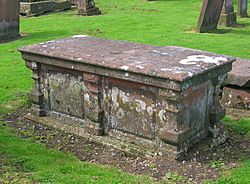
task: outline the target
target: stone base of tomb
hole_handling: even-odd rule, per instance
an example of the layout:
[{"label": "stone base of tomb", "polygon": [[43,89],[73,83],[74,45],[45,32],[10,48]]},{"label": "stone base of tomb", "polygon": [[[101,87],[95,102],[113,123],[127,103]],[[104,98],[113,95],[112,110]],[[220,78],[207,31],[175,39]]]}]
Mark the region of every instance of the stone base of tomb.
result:
[{"label": "stone base of tomb", "polygon": [[[49,116],[37,116],[37,108],[32,107],[30,110],[31,113],[26,114],[23,119],[46,125],[53,128],[80,136],[84,138],[89,139],[102,144],[115,147],[116,148],[133,155],[152,156],[159,156],[168,157],[176,159],[182,160],[185,156],[189,147],[190,147],[201,140],[207,137],[207,132],[202,131],[195,136],[188,140],[190,142],[186,142],[180,145],[173,145],[166,143],[160,139],[156,140],[151,140],[118,130],[111,130],[108,135],[103,135],[102,129],[98,123],[93,122],[90,120],[85,120],[77,118],[72,117],[68,115],[55,112],[51,112]],[[183,137],[187,136],[188,132],[183,132],[182,138]],[[179,134],[175,136],[180,136]]]},{"label": "stone base of tomb", "polygon": [[23,15],[28,16],[26,17],[37,16],[46,13],[56,11],[61,11],[66,10],[71,8],[71,2],[68,0],[60,0],[58,1],[47,1],[29,2],[21,2],[20,5],[20,14]]},{"label": "stone base of tomb", "polygon": [[236,13],[231,13],[229,14],[221,14],[219,21],[219,25],[226,26],[226,27],[230,27],[236,25]]},{"label": "stone base of tomb", "polygon": [[[28,113],[22,118],[25,120],[34,121],[32,122],[40,123],[53,128],[77,135],[90,140],[106,145],[115,147],[130,154],[136,155],[140,155],[153,156],[160,154],[161,156],[161,153],[157,153],[156,150],[151,149],[147,149],[131,143],[125,142],[121,142],[121,141],[109,136],[100,136],[96,134],[96,130],[93,131],[93,126],[90,126],[82,125],[83,122],[76,119],[72,120],[69,119],[66,121],[61,121],[57,118],[49,117],[39,117],[35,115],[32,113]],[[76,123],[72,124],[72,121],[74,122],[78,121],[78,125],[76,127]]]},{"label": "stone base of tomb", "polygon": [[243,109],[250,110],[250,89],[248,90],[239,89],[231,87],[225,87],[223,91],[223,96],[222,101],[221,99],[223,105],[228,108],[232,108]]},{"label": "stone base of tomb", "polygon": [[99,8],[95,7],[93,8],[91,8],[86,10],[82,9],[78,9],[78,14],[82,16],[86,16],[99,15],[101,14],[101,10],[100,12]]}]

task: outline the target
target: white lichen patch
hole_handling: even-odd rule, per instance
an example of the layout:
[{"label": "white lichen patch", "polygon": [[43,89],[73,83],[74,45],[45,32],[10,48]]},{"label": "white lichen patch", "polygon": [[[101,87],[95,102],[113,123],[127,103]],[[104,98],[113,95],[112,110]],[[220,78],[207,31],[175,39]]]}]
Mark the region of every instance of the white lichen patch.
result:
[{"label": "white lichen patch", "polygon": [[118,118],[122,119],[123,118],[125,117],[125,113],[123,109],[121,108],[120,108],[117,113]]},{"label": "white lichen patch", "polygon": [[124,104],[129,102],[130,100],[126,93],[120,90],[116,87],[112,88],[112,90],[111,96],[112,100],[114,109],[118,108],[119,106],[118,98],[120,98]]},{"label": "white lichen patch", "polygon": [[163,122],[167,120],[166,115],[165,117],[166,110],[162,109],[161,109],[158,114],[158,116],[161,122]]},{"label": "white lichen patch", "polygon": [[120,68],[127,71],[129,68],[129,66],[125,65],[123,66],[120,67]]},{"label": "white lichen patch", "polygon": [[112,104],[114,108],[115,109],[119,107],[119,104],[117,100],[118,99],[119,89],[117,88],[112,88],[111,96],[112,100]]},{"label": "white lichen patch", "polygon": [[91,102],[90,97],[88,93],[85,93],[84,96],[84,101],[88,103],[89,105]]},{"label": "white lichen patch", "polygon": [[154,111],[153,107],[149,106],[148,108],[147,106],[147,111],[150,116],[152,116]]},{"label": "white lichen patch", "polygon": [[135,102],[136,100],[137,104],[136,110],[137,112],[141,112],[146,110],[146,103],[144,101],[136,99]]},{"label": "white lichen patch", "polygon": [[136,68],[143,69],[146,67],[140,66],[142,65],[137,65]]},{"label": "white lichen patch", "polygon": [[182,60],[178,63],[185,65],[196,65],[198,61],[199,62],[210,63],[218,65],[222,62],[226,62],[227,60],[227,58],[221,57],[214,57],[203,55],[193,55],[189,56],[185,59]]},{"label": "white lichen patch", "polygon": [[157,50],[152,50],[152,52],[157,53],[161,53],[161,51]]},{"label": "white lichen patch", "polygon": [[32,62],[31,65],[32,68],[37,68],[37,66],[36,62]]},{"label": "white lichen patch", "polygon": [[71,37],[75,38],[79,38],[88,37],[88,35],[75,35]]},{"label": "white lichen patch", "polygon": [[128,103],[130,99],[129,98],[126,94],[126,93],[120,90],[119,92],[119,96],[122,100],[123,103]]},{"label": "white lichen patch", "polygon": [[172,71],[174,69],[164,68],[159,69],[162,71]]},{"label": "white lichen patch", "polygon": [[77,61],[81,61],[83,59],[81,58],[77,58]]},{"label": "white lichen patch", "polygon": [[187,75],[191,77],[194,75],[192,72],[188,72]]},{"label": "white lichen patch", "polygon": [[[155,108],[155,104],[152,104],[149,106],[148,107],[145,101],[141,99],[136,99],[129,96],[131,96],[130,94],[123,91],[116,87],[113,87],[111,93],[109,93],[111,96],[112,100],[112,107],[115,111],[116,109],[120,117],[127,115],[125,114],[126,110],[122,108],[124,104],[128,105],[131,110],[135,110],[138,113],[148,113],[151,117],[156,110]],[[146,97],[142,95],[145,99]]]}]

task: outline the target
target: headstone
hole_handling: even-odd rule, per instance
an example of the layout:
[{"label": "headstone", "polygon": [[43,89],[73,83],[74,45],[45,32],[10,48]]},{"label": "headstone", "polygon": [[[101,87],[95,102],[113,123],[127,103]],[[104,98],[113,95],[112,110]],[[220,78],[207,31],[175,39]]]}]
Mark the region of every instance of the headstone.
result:
[{"label": "headstone", "polygon": [[238,0],[238,8],[237,12],[238,16],[240,16],[242,18],[248,17],[248,12],[247,14],[248,6],[248,0]]},{"label": "headstone", "polygon": [[72,37],[29,46],[19,49],[26,64],[33,72],[34,87],[29,96],[32,104],[33,115],[29,114],[28,116],[42,122],[69,132],[108,143],[129,145],[127,148],[145,148],[147,154],[151,153],[155,154],[160,153],[166,156],[178,158],[182,157],[190,147],[207,136],[209,130],[222,119],[226,111],[220,106],[221,85],[225,79],[227,72],[231,70],[234,58],[181,47],[163,47],[146,45],[121,41],[108,40],[84,35],[78,35]]},{"label": "headstone", "polygon": [[0,42],[4,42],[19,37],[19,13],[20,5],[19,0],[0,0]]},{"label": "headstone", "polygon": [[224,3],[222,8],[221,15],[219,20],[219,24],[225,26],[229,27],[235,25],[236,23],[236,13],[234,11],[233,0],[224,0]]},{"label": "headstone", "polygon": [[78,0],[78,14],[80,15],[87,16],[96,15],[100,15],[101,13],[99,9],[99,8],[96,7],[95,4],[94,0]]},{"label": "headstone", "polygon": [[223,3],[224,0],[204,0],[203,3],[201,10],[199,19],[198,23],[198,27],[197,31],[201,33],[208,32],[213,30],[217,28],[217,25],[219,20],[222,7]]}]

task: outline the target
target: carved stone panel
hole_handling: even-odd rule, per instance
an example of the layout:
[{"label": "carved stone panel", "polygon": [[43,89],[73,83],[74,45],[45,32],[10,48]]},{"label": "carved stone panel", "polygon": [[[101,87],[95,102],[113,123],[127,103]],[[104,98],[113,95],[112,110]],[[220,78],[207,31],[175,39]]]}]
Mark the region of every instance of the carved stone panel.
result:
[{"label": "carved stone panel", "polygon": [[151,139],[153,139],[155,135],[155,127],[156,97],[156,88],[136,83],[128,82],[120,80],[109,78],[106,82],[108,83],[106,93],[105,100],[106,104],[106,108],[108,119],[108,124],[109,128],[117,130],[131,134]]},{"label": "carved stone panel", "polygon": [[51,110],[54,111],[63,113],[68,115],[77,117],[82,118],[84,117],[83,102],[84,102],[83,95],[83,91],[85,86],[83,80],[82,76],[75,76],[71,74],[68,74],[56,72],[50,72],[49,77],[50,98]]}]

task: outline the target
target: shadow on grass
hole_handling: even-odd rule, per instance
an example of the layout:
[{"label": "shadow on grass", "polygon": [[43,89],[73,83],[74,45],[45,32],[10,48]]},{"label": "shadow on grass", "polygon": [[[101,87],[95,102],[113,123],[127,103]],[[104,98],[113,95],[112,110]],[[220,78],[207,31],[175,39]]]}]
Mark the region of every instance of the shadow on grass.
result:
[{"label": "shadow on grass", "polygon": [[68,32],[67,31],[57,30],[58,31],[54,30],[56,31],[40,31],[29,33],[23,33],[26,35],[21,38],[22,41],[39,40],[49,40],[58,38],[62,37],[66,37],[68,34]]},{"label": "shadow on grass", "polygon": [[207,33],[216,34],[224,34],[229,33],[233,30],[229,29],[214,29],[216,30],[212,30]]}]

